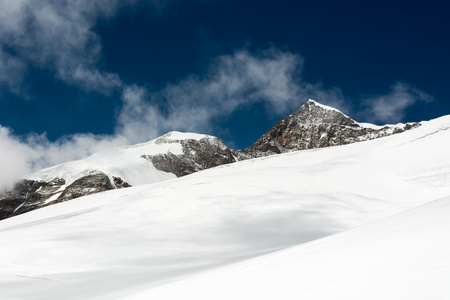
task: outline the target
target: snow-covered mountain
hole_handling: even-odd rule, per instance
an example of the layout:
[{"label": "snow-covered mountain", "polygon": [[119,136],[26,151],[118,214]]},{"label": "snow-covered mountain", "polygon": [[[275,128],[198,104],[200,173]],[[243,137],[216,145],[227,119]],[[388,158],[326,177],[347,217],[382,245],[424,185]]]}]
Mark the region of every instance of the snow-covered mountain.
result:
[{"label": "snow-covered mountain", "polygon": [[358,123],[336,109],[309,100],[297,111],[279,122],[250,147],[242,150],[230,150],[219,138],[207,135],[190,133],[170,132],[156,139],[146,143],[114,149],[107,152],[99,153],[82,160],[66,163],[30,174],[12,190],[0,196],[0,220],[27,212],[38,208],[73,199],[86,195],[113,189],[157,182],[187,175],[195,172],[241,160],[292,151],[348,144],[387,136],[420,126],[420,123],[414,123],[380,126]]},{"label": "snow-covered mountain", "polygon": [[[148,142],[130,146],[126,146],[112,149],[108,152],[97,153],[85,159],[66,163],[30,174],[26,179],[50,181],[57,177],[65,179],[68,185],[80,177],[87,175],[92,171],[100,171],[111,176],[120,177],[133,186],[156,182],[173,178],[176,178],[175,171],[158,170],[151,161],[153,160],[164,161],[158,158],[166,156],[173,158],[176,157],[189,163],[189,159],[183,159],[185,156],[198,154],[196,158],[200,160],[203,157],[211,159],[202,153],[206,149],[219,155],[223,153],[227,154],[228,147],[224,145],[222,141],[216,137],[204,134],[184,133],[173,131],[158,138]],[[201,162],[196,165],[192,164],[192,172],[185,170],[180,176],[202,169]]]},{"label": "snow-covered mountain", "polygon": [[445,299],[450,297],[448,286],[443,280],[450,277],[450,260],[447,254],[450,249],[449,223],[447,219],[449,198],[429,203],[450,195],[450,115],[423,123],[413,130],[379,139],[340,146],[285,153],[223,165],[186,176],[156,183],[111,190],[78,198],[0,221],[0,241],[6,241],[0,248],[0,276],[1,296],[6,299],[181,299],[298,299],[303,297],[307,299]]},{"label": "snow-covered mountain", "polygon": [[219,138],[207,135],[176,132],[170,132],[160,137],[147,143],[113,149],[108,152],[98,153],[81,160],[65,163],[30,174],[16,185],[15,189],[0,196],[0,219],[15,216],[32,210],[83,196],[108,190],[162,181],[182,176],[201,170],[235,161],[230,150]]}]

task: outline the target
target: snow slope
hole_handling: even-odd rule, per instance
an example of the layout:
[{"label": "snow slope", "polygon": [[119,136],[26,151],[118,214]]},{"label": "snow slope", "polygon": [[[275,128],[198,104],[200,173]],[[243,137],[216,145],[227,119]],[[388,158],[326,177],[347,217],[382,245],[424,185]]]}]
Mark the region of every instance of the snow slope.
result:
[{"label": "snow slope", "polygon": [[[448,154],[450,143],[450,116],[423,123],[419,128],[397,135],[349,145],[289,153],[225,165],[180,178],[153,184],[95,194],[27,213],[0,222],[0,284],[2,296],[6,299],[118,299],[137,296],[159,291],[164,285],[191,278],[203,272],[253,258],[354,228],[429,202],[450,195],[450,158]],[[353,244],[364,245],[358,234],[352,235],[349,231],[347,249],[344,242],[318,244],[321,255],[333,257],[334,245],[340,246],[337,253],[352,253]],[[317,268],[312,283],[333,280],[325,270],[335,270],[328,259]],[[387,229],[371,229],[366,232],[367,242],[377,242],[377,235],[385,236]],[[436,264],[429,264],[438,277],[448,271],[448,259],[442,257],[442,270],[435,268]],[[349,275],[359,262],[355,257],[354,264],[347,256]],[[414,231],[396,221],[392,226],[404,226],[414,241]],[[434,257],[434,246],[422,250]],[[180,284],[188,296],[192,286]],[[323,291],[322,286],[318,285],[309,290]],[[367,277],[378,281],[375,273]],[[367,253],[369,259],[379,252]],[[336,286],[336,291],[345,295],[343,290]],[[192,279],[194,289],[199,280]],[[218,284],[213,277],[210,284]]]},{"label": "snow slope", "polygon": [[448,282],[450,275],[450,217],[450,196],[397,215],[346,232],[232,265],[142,293],[129,295],[123,299],[211,299],[220,300],[237,299],[256,300],[273,299],[333,299],[337,300],[360,299],[391,299],[395,300],[448,299],[450,295],[450,286]]}]

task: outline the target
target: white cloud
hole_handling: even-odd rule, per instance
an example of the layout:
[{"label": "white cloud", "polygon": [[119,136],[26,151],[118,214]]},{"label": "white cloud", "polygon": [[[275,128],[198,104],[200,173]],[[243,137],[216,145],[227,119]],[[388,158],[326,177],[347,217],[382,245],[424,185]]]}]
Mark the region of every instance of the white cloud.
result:
[{"label": "white cloud", "polygon": [[5,189],[10,188],[15,182],[19,178],[28,171],[28,166],[26,161],[27,147],[13,136],[12,135],[9,129],[0,126],[0,193]]},{"label": "white cloud", "polygon": [[433,100],[432,96],[420,90],[403,83],[398,83],[391,88],[391,92],[389,94],[369,98],[363,101],[367,107],[363,114],[367,121],[374,122],[394,123],[401,122],[404,118],[406,109],[418,102],[429,102]]},{"label": "white cloud", "polygon": [[144,88],[135,85],[124,87],[122,98],[123,106],[117,122],[116,135],[124,137],[131,143],[135,143],[149,140],[161,134],[164,127],[167,127],[163,124],[164,120],[161,113],[156,105],[151,105],[148,101],[148,91]]},{"label": "white cloud", "polygon": [[[43,0],[39,1],[29,0],[2,0],[0,4],[0,82],[7,83],[16,93],[27,65],[30,64],[39,68],[52,70],[57,78],[71,84],[79,86],[87,90],[106,92],[121,85],[121,81],[118,75],[102,71],[97,64],[102,56],[99,36],[92,30],[98,19],[112,17],[119,7],[136,1],[130,0],[125,1],[115,0],[68,1]],[[15,74],[12,79],[9,74]],[[14,56],[8,55],[14,52]]]},{"label": "white cloud", "polygon": [[162,92],[162,96],[171,104],[171,108],[175,108],[181,105],[205,109],[219,113],[231,113],[239,106],[260,102],[265,104],[269,110],[281,115],[299,108],[307,98],[315,98],[326,103],[340,99],[340,92],[335,93],[339,90],[327,90],[318,84],[312,84],[302,81],[301,74],[303,67],[303,57],[287,51],[281,51],[274,48],[255,53],[251,53],[245,50],[240,50],[231,55],[225,55],[218,58],[213,62],[208,73],[201,78],[193,76],[175,85],[170,85]]},{"label": "white cloud", "polygon": [[13,92],[18,94],[22,92],[22,75],[26,69],[26,64],[21,60],[16,57],[9,54],[5,52],[2,52],[0,47],[0,84],[6,84]]}]

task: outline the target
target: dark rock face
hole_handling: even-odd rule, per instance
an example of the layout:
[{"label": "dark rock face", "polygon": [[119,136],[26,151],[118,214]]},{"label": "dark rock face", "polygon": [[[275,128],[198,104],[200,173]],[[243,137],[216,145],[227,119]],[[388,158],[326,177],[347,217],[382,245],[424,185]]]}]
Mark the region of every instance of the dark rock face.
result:
[{"label": "dark rock face", "polygon": [[124,181],[119,177],[112,176],[114,183],[115,187],[118,188],[123,188],[130,187],[132,186],[128,183]]},{"label": "dark rock face", "polygon": [[276,123],[269,131],[262,136],[251,146],[242,150],[233,150],[233,154],[240,160],[259,157],[291,151],[318,148],[347,144],[369,140],[402,132],[421,125],[418,123],[409,123],[401,127],[396,127],[386,126],[380,129],[374,129],[362,126],[339,111],[334,109],[323,106],[312,100],[309,100],[297,111]]},{"label": "dark rock face", "polygon": [[[18,182],[12,190],[0,195],[0,220],[14,216],[53,204],[77,198],[83,196],[108,190],[117,188],[130,187],[128,183],[123,181],[120,177],[113,177],[113,183],[107,175],[99,171],[94,171],[89,174],[78,179],[62,190],[65,184],[65,180],[60,178],[56,178],[49,182],[30,180],[22,180]],[[49,199],[53,196],[58,197],[54,200]]]},{"label": "dark rock face", "polygon": [[198,140],[193,139],[179,140],[169,140],[164,138],[164,136],[156,141],[156,143],[180,143],[182,147],[183,153],[178,155],[171,153],[155,155],[143,155],[142,157],[152,162],[156,169],[166,172],[170,172],[174,174],[178,177],[184,176],[198,171],[229,163],[235,162],[235,160],[230,149],[218,138],[211,137]]},{"label": "dark rock face", "polygon": [[12,190],[0,195],[0,220],[27,212],[43,206],[45,206],[45,201],[54,195],[58,193],[59,189],[65,184],[65,180],[60,178],[56,178],[50,182],[30,180],[22,180],[18,182]]},{"label": "dark rock face", "polygon": [[[62,202],[70,200],[84,196],[113,189],[118,188],[115,184],[115,182],[111,182],[110,178],[104,173],[99,171],[93,171],[88,175],[84,176],[76,180],[66,188],[56,200],[49,203],[49,204],[53,204]],[[115,181],[121,182],[125,185],[130,185],[118,178]],[[121,185],[118,186],[122,187]]]}]

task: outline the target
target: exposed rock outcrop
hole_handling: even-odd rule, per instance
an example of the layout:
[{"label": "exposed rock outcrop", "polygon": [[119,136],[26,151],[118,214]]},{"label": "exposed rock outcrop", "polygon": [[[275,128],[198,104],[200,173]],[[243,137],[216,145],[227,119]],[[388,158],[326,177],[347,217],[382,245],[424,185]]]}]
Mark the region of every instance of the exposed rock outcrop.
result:
[{"label": "exposed rock outcrop", "polygon": [[76,180],[64,189],[60,196],[54,201],[53,201],[48,204],[53,204],[62,202],[70,200],[84,196],[109,190],[125,187],[131,186],[118,177],[114,177],[113,181],[104,173],[100,171],[92,171],[87,175],[80,178]]},{"label": "exposed rock outcrop", "polygon": [[76,180],[66,187],[64,179],[56,178],[49,182],[32,180],[22,180],[18,182],[12,190],[0,195],[0,220],[31,211],[39,208],[91,194],[118,188],[129,187],[130,185],[119,177],[113,177],[112,181],[105,173],[98,171],[92,171],[91,173]]},{"label": "exposed rock outcrop", "polygon": [[171,139],[172,133],[169,133],[157,139],[155,143],[177,143],[181,145],[182,149],[182,153],[176,154],[169,152],[165,154],[149,155],[142,155],[142,157],[152,162],[155,168],[159,170],[172,173],[179,177],[183,176],[202,170],[229,163],[236,162],[231,151],[218,137],[206,136],[200,139],[186,138],[188,139]]},{"label": "exposed rock outcrop", "polygon": [[46,205],[46,200],[59,193],[60,188],[65,184],[65,180],[60,178],[56,178],[50,182],[30,180],[22,180],[18,182],[12,190],[0,195],[0,220],[27,212]]}]

